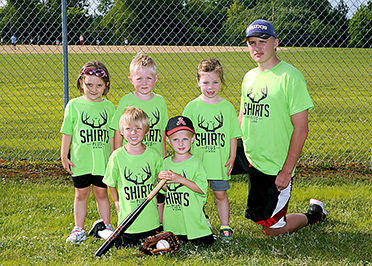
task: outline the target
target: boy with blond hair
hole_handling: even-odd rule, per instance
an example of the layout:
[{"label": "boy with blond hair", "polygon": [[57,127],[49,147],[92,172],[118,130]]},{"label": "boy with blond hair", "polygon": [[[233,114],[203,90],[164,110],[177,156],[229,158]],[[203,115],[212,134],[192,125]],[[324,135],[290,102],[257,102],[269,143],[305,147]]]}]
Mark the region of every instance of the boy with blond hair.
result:
[{"label": "boy with blond hair", "polygon": [[154,87],[158,79],[156,63],[152,57],[142,53],[138,53],[133,59],[130,65],[130,75],[128,78],[134,88],[134,91],[122,97],[118,105],[110,126],[115,130],[114,149],[121,147],[123,143],[123,137],[120,133],[119,128],[119,121],[126,107],[133,106],[142,109],[149,117],[149,132],[144,140],[144,144],[148,147],[155,147],[164,156],[166,155],[165,136],[164,129],[168,120],[168,113],[166,103],[163,97],[153,92]]},{"label": "boy with blond hair", "polygon": [[[168,120],[168,112],[165,100],[163,97],[153,92],[154,86],[158,80],[157,67],[155,60],[150,56],[143,53],[138,53],[131,62],[130,67],[130,75],[128,78],[134,88],[133,92],[129,93],[122,97],[118,105],[115,113],[112,119],[110,127],[115,130],[114,141],[114,150],[120,147],[127,141],[123,141],[123,137],[119,130],[119,120],[126,107],[133,106],[142,109],[149,117],[149,132],[144,140],[144,144],[148,147],[153,147],[165,157],[166,155],[166,146],[164,129]],[[157,198],[159,205],[160,222],[162,222],[163,203],[164,199],[161,194],[158,194]]]},{"label": "boy with blond hair", "polygon": [[[148,148],[143,142],[144,138],[148,135],[150,127],[148,115],[141,109],[130,106],[125,109],[124,113],[121,117],[119,123],[120,134],[124,136],[126,144],[114,151],[110,157],[103,181],[107,185],[116,208],[118,215],[118,224],[120,224],[146,197],[152,190],[156,181],[156,177],[161,169],[163,157],[156,149]],[[155,201],[151,201],[146,207],[136,220],[114,244],[118,247],[138,244],[140,240],[148,236],[153,235],[160,231],[159,215]]]},{"label": "boy with blond hair", "polygon": [[193,156],[190,152],[191,145],[195,139],[195,132],[193,124],[191,120],[184,116],[177,116],[169,119],[166,129],[167,139],[173,150],[173,155],[165,158],[163,165],[163,170],[158,175],[158,179],[166,179],[167,183],[163,187],[166,192],[163,222],[164,230],[172,232],[178,236],[182,241],[190,241],[195,244],[212,245],[216,239],[209,226],[203,210],[207,197],[208,183],[206,173],[199,157]]}]

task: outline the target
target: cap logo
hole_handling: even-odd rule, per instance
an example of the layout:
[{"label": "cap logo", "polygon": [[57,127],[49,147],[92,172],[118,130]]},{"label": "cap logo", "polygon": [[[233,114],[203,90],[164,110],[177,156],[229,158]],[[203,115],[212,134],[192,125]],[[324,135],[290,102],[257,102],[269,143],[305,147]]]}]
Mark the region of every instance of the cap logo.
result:
[{"label": "cap logo", "polygon": [[267,26],[263,25],[258,25],[260,24],[256,25],[251,25],[248,29],[248,31],[250,31],[254,29],[256,29],[267,30]]},{"label": "cap logo", "polygon": [[179,126],[181,124],[185,126],[186,124],[184,120],[183,121],[183,117],[179,117],[177,122],[176,125]]}]

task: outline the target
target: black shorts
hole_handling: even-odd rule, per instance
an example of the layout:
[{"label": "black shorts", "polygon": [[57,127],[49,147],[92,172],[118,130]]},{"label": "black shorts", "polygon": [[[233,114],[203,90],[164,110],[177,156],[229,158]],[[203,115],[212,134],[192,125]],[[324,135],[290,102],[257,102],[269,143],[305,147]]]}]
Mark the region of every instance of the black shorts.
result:
[{"label": "black shorts", "polygon": [[116,248],[133,246],[135,245],[139,245],[141,241],[142,240],[150,236],[156,235],[157,233],[161,232],[162,228],[160,227],[157,228],[149,231],[148,231],[140,233],[134,233],[132,234],[128,233],[124,233],[119,236],[115,241],[115,244]]},{"label": "black shorts", "polygon": [[196,245],[202,245],[209,246],[213,244],[216,240],[216,237],[212,234],[198,238],[189,240],[186,235],[177,235],[178,239],[184,242],[190,242]]},{"label": "black shorts", "polygon": [[233,168],[231,174],[232,175],[238,175],[247,174],[249,166],[249,164],[245,154],[243,141],[242,140],[240,137],[238,140],[237,138],[237,147],[236,156]]},{"label": "black shorts", "polygon": [[72,177],[75,188],[85,188],[91,186],[89,185],[94,185],[98,187],[107,188],[107,185],[102,182],[103,178],[103,176],[93,175],[89,174],[85,174],[87,175],[75,176]]},{"label": "black shorts", "polygon": [[248,174],[249,182],[249,191],[246,211],[245,212],[245,217],[252,220],[257,223],[268,227],[279,228],[286,225],[285,218],[291,193],[292,180],[286,189],[279,192],[275,184],[276,176],[270,175],[266,175],[249,164]]},{"label": "black shorts", "polygon": [[160,204],[164,203],[165,201],[165,194],[159,193],[158,193],[156,197],[157,203]]}]

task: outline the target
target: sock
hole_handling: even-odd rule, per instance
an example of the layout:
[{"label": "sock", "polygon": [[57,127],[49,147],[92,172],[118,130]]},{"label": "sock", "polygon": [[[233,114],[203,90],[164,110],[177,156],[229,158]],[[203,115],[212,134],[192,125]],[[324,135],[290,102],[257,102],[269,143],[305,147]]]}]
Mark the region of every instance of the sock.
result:
[{"label": "sock", "polygon": [[220,228],[220,230],[225,229],[230,229],[232,228],[228,225],[221,225]]}]

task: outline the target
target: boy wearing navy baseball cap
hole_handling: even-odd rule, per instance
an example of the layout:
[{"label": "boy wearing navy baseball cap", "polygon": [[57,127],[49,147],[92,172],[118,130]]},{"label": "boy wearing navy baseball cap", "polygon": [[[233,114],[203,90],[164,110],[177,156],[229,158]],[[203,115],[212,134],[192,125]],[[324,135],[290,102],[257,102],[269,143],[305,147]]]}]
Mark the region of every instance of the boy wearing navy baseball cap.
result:
[{"label": "boy wearing navy baseball cap", "polygon": [[164,231],[169,231],[175,233],[182,241],[190,241],[196,244],[201,244],[210,245],[215,242],[215,238],[209,226],[204,213],[203,208],[206,202],[208,186],[206,173],[199,159],[190,153],[190,149],[195,137],[195,132],[193,124],[191,120],[184,116],[177,116],[169,119],[165,130],[167,140],[173,150],[173,155],[164,159],[163,170],[158,175],[158,179],[166,179],[167,181],[163,188],[165,192],[165,202],[163,216],[163,225]]},{"label": "boy wearing navy baseball cap", "polygon": [[279,42],[277,33],[273,25],[268,21],[260,19],[250,24],[246,30],[246,41],[251,56],[258,66],[246,73],[242,83],[242,92],[239,119],[241,125],[245,156],[248,161],[249,192],[245,217],[263,226],[264,233],[269,236],[276,236],[294,232],[307,225],[323,222],[327,215],[323,202],[315,199],[310,199],[310,207],[306,213],[295,213],[287,214],[295,168],[308,134],[308,111],[314,106],[308,92],[305,79],[301,72],[293,66],[279,59],[276,52]]},{"label": "boy wearing navy baseball cap", "polygon": [[263,39],[267,39],[272,36],[276,39],[278,38],[276,31],[273,25],[269,22],[265,20],[260,19],[255,21],[247,27],[246,32],[246,40],[250,37],[258,37]]}]

